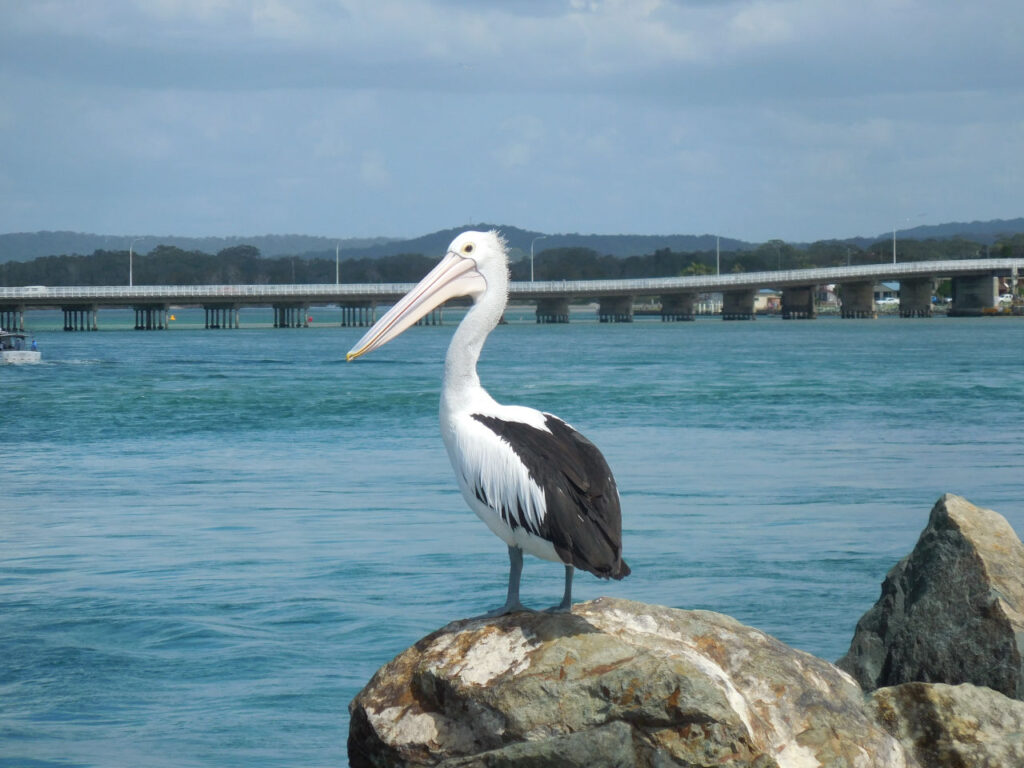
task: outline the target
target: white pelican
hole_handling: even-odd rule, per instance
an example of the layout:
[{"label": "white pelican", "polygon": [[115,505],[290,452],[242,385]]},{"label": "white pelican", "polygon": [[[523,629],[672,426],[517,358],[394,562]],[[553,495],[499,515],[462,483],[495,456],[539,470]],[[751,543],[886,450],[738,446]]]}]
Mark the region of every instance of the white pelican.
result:
[{"label": "white pelican", "polygon": [[442,436],[462,493],[468,505],[508,547],[510,566],[507,600],[492,616],[525,609],[518,598],[524,551],[543,559],[563,563],[566,571],[563,601],[552,610],[570,610],[574,567],[604,578],[623,579],[631,570],[622,558],[620,503],[615,481],[604,457],[592,443],[559,418],[527,407],[498,404],[481,385],[475,368],[487,335],[496,327],[506,306],[509,278],[505,243],[498,233],[469,231],[454,238],[441,262],[371,328],[346,355],[350,361],[387,343],[442,303],[454,297],[469,296],[474,302],[455,332],[446,355],[440,410]]}]

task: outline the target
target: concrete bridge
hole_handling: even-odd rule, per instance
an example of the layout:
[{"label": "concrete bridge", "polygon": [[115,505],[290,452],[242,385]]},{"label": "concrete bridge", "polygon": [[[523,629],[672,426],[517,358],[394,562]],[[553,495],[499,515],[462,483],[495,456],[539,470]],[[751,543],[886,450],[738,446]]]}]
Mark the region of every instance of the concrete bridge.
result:
[{"label": "concrete bridge", "polygon": [[[1014,285],[1024,266],[1024,259],[979,259],[971,260],[932,261],[666,278],[620,280],[513,282],[509,294],[514,301],[535,302],[537,323],[568,323],[570,302],[582,299],[598,301],[601,322],[630,322],[633,318],[633,303],[639,297],[659,299],[663,321],[694,320],[696,301],[701,294],[722,293],[722,317],[727,320],[753,319],[755,294],[764,287],[782,291],[782,317],[808,319],[816,317],[814,297],[819,285],[839,285],[842,318],[876,318],[873,288],[879,281],[900,281],[899,314],[904,317],[929,317],[932,313],[932,297],[936,280],[952,278],[953,300],[948,314],[955,316],[983,315],[998,305],[998,278],[1010,278]],[[0,328],[24,329],[24,313],[37,309],[62,309],[65,330],[97,330],[100,308],[133,308],[136,328],[146,330],[166,329],[171,307],[203,306],[207,328],[239,328],[239,308],[251,306],[273,306],[275,327],[304,327],[310,306],[340,305],[343,326],[366,326],[375,321],[377,305],[390,305],[412,288],[412,284],[317,284],[307,285],[128,286],[0,288]],[[425,319],[426,324],[440,322],[439,312]]]}]

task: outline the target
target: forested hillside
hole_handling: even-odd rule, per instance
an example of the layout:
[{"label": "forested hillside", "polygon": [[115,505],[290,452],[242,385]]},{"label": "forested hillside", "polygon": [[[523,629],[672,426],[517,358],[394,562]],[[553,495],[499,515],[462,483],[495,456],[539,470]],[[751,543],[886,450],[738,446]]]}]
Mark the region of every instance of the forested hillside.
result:
[{"label": "forested hillside", "polygon": [[0,262],[13,261],[24,261],[40,257],[59,255],[83,255],[103,251],[127,250],[131,244],[135,252],[147,253],[160,246],[172,246],[182,250],[215,253],[238,246],[246,245],[258,248],[262,255],[270,257],[318,252],[333,254],[338,243],[345,252],[352,252],[383,245],[394,240],[388,237],[336,239],[301,235],[275,235],[218,237],[146,236],[120,236],[61,231],[46,231],[41,232],[0,234]]},{"label": "forested hillside", "polygon": [[[232,246],[212,254],[162,245],[148,253],[131,255],[132,282],[136,285],[150,285],[335,283],[336,275],[344,283],[416,282],[436,263],[444,246],[426,253],[411,252],[375,257],[351,258],[336,264],[335,258],[264,257],[254,246]],[[722,250],[718,255],[713,247],[682,252],[663,247],[649,253],[622,258],[585,247],[551,247],[535,250],[534,275],[535,280],[559,280],[661,277],[720,272],[744,272],[887,262],[892,260],[892,240],[878,240],[865,248],[838,241],[824,241],[801,247],[777,240],[749,249]],[[129,273],[129,250],[96,250],[92,255],[48,256],[29,261],[0,263],[0,286],[126,285]],[[895,241],[898,261],[977,258],[987,256],[1024,258],[1024,235],[1018,234],[1000,240],[990,246],[962,238]],[[529,251],[515,250],[511,270],[513,280],[530,280]]]},{"label": "forested hillside", "polygon": [[[443,230],[411,239],[388,237],[340,239],[300,235],[276,235],[190,238],[177,236],[120,236],[54,231],[0,234],[0,262],[30,260],[41,257],[83,255],[126,250],[131,246],[134,252],[147,254],[161,247],[173,247],[182,251],[215,254],[242,246],[256,247],[263,258],[293,256],[334,260],[337,247],[343,260],[419,253],[438,258],[454,236],[465,229],[499,229],[507,240],[513,261],[529,254],[532,243],[536,253],[546,249],[582,248],[621,258],[650,254],[665,249],[679,253],[710,251],[716,247],[715,235],[606,235],[570,233],[550,234],[504,225],[477,223]],[[1015,234],[1024,233],[1024,218],[921,226],[897,231],[897,239],[930,240],[962,238],[981,245],[992,245]],[[854,237],[839,241],[844,245],[868,251],[876,241],[891,240],[890,232],[871,237]],[[719,247],[731,252],[756,250],[758,244],[722,236]],[[812,246],[806,243],[792,243],[799,250]]]}]

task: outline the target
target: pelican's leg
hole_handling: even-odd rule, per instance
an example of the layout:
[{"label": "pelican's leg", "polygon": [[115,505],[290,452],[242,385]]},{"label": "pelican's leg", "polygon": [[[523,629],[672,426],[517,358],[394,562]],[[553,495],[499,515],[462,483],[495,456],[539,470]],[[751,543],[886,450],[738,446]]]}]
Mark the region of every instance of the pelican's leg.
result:
[{"label": "pelican's leg", "polygon": [[572,602],[572,598],[571,594],[574,569],[573,565],[565,565],[565,584],[563,598],[560,604],[547,609],[547,612],[555,613],[558,612],[567,612],[571,611]]},{"label": "pelican's leg", "polygon": [[523,565],[523,554],[521,548],[509,546],[508,550],[510,563],[510,568],[507,597],[505,604],[501,607],[489,612],[485,616],[491,617],[503,615],[519,611],[525,611],[529,610],[521,604],[519,597],[520,582]]}]

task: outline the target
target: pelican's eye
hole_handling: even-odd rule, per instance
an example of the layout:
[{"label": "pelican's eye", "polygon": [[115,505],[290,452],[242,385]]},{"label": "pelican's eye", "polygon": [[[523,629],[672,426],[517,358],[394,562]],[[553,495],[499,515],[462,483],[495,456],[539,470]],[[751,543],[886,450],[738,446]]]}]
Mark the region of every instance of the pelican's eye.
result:
[{"label": "pelican's eye", "polygon": [[474,244],[472,243],[467,243],[462,249],[464,253],[469,254],[473,252],[474,248]]}]

